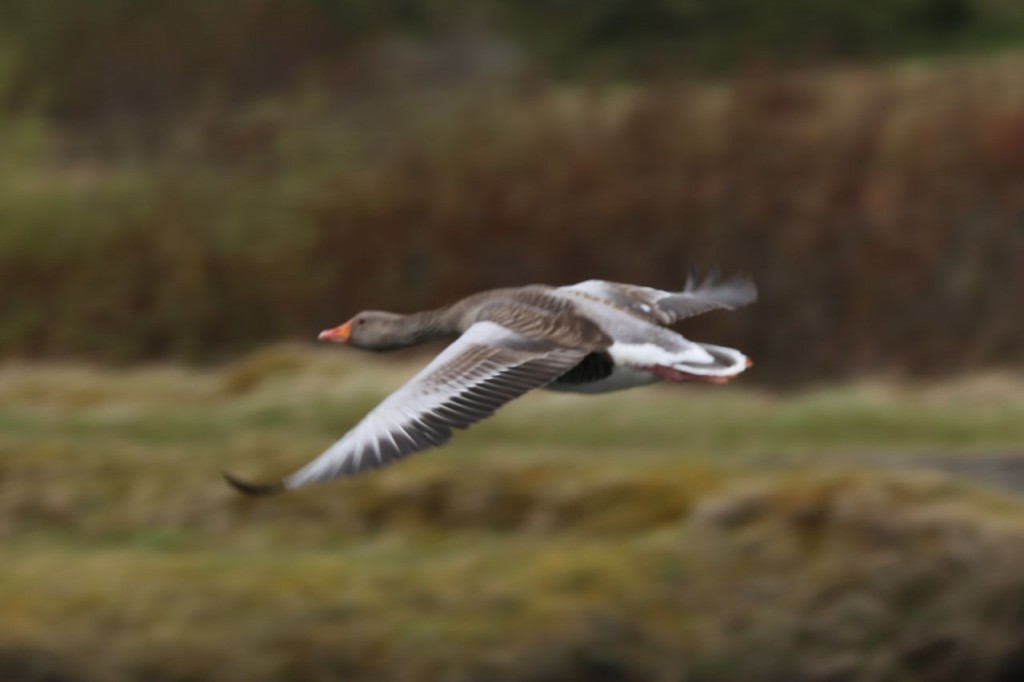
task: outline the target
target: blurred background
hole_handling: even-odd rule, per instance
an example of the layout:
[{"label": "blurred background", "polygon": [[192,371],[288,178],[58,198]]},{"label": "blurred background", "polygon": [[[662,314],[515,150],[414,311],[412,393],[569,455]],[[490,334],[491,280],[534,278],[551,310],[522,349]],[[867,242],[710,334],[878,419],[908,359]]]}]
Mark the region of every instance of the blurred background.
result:
[{"label": "blurred background", "polygon": [[[2,0],[0,11],[0,599],[0,678],[33,682],[284,680],[1018,680],[1024,671],[1024,379],[1024,6],[1011,0],[301,0]],[[532,394],[438,451],[364,477],[269,500],[240,499],[220,482],[221,469],[267,480],[291,471],[322,450],[425,361],[421,353],[385,358],[311,344],[315,334],[363,309],[423,310],[487,287],[601,278],[679,289],[690,264],[752,274],[762,294],[755,307],[688,321],[679,330],[693,338],[742,348],[756,365],[730,387],[666,387],[594,398]]]}]

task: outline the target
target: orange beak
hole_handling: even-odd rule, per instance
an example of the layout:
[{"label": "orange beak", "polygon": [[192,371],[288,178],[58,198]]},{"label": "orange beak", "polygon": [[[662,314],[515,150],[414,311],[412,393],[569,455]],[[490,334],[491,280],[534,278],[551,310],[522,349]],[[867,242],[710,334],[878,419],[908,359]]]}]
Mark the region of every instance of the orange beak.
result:
[{"label": "orange beak", "polygon": [[323,331],[318,336],[318,340],[325,340],[345,344],[349,341],[351,334],[351,329],[352,323],[349,321],[337,327]]}]

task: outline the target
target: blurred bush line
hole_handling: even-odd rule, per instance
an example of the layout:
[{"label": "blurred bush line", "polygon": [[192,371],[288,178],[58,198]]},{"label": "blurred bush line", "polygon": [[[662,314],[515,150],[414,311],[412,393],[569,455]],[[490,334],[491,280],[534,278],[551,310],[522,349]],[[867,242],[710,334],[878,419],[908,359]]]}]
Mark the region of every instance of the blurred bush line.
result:
[{"label": "blurred bush line", "polygon": [[[778,0],[768,3],[758,0],[448,0],[155,0],[144,4],[126,0],[6,0],[0,8],[0,41],[18,58],[13,80],[19,97],[43,102],[48,111],[70,122],[186,111],[213,94],[235,101],[289,89],[310,80],[353,91],[379,78],[380,61],[406,61],[428,45],[445,44],[456,53],[474,43],[473,62],[490,55],[493,68],[521,61],[542,72],[573,76],[600,74],[628,78],[726,70],[758,60],[787,65],[1019,44],[1024,36],[1024,7],[1011,0]],[[466,61],[455,55],[433,73],[417,75],[443,80]]]},{"label": "blurred bush line", "polygon": [[[693,321],[685,333],[743,347],[758,361],[755,376],[768,383],[790,383],[872,371],[936,374],[1021,361],[1024,329],[1018,313],[1024,260],[1024,103],[1020,62],[1016,57],[790,71],[781,65],[817,57],[840,60],[923,48],[940,50],[1012,32],[1020,13],[1015,3],[946,0],[857,3],[759,2],[627,3],[398,3],[261,0],[154,2],[7,1],[0,14],[0,352],[6,356],[83,358],[119,362],[155,359],[218,360],[280,338],[310,338],[362,308],[408,310],[437,305],[483,287],[602,278],[681,287],[688,263],[751,272],[762,289],[762,301],[746,312]],[[707,79],[708,68],[745,64],[726,78]],[[683,77],[665,79],[648,59]]]}]

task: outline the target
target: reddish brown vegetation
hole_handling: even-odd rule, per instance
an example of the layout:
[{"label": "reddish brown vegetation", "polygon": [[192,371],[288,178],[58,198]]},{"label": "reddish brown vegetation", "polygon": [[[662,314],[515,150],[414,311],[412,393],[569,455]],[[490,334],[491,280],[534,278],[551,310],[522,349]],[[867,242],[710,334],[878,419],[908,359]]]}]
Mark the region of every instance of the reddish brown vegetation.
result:
[{"label": "reddish brown vegetation", "polygon": [[758,362],[751,379],[797,381],[869,371],[936,373],[1021,361],[1024,347],[1024,104],[1012,69],[994,67],[933,69],[925,75],[856,72],[822,79],[752,75],[724,88],[653,87],[639,91],[556,95],[546,89],[474,97],[470,101],[410,99],[339,114],[318,103],[240,115],[209,115],[192,125],[176,157],[135,180],[103,183],[88,194],[16,195],[4,210],[0,287],[4,294],[0,350],[35,355],[73,354],[121,361],[173,356],[216,358],[284,336],[304,338],[362,308],[415,309],[435,305],[481,288],[531,282],[565,283],[596,276],[669,288],[682,285],[688,263],[751,272],[761,288],[762,300],[749,310],[690,323],[683,331],[710,341],[738,344]]}]

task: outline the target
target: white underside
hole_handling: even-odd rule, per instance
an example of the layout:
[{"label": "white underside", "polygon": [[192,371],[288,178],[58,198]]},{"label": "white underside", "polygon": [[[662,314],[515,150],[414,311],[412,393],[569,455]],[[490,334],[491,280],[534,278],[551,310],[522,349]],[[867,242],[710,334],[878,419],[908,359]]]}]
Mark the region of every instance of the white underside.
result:
[{"label": "white underside", "polygon": [[722,346],[700,343],[702,350],[709,353],[713,351],[718,357],[716,362],[709,365],[691,364],[675,367],[689,373],[704,376],[735,376],[746,370],[749,365],[749,360],[747,356],[738,350]]},{"label": "white underside", "polygon": [[[661,380],[648,370],[653,367],[666,367],[697,376],[730,377],[743,372],[748,366],[747,357],[735,349],[693,342],[672,330],[626,312],[617,304],[603,300],[607,283],[591,281],[578,284],[558,291],[571,300],[578,309],[599,325],[608,336],[615,340],[608,352],[614,363],[613,373],[605,379],[585,384],[548,386],[551,390],[579,393],[604,393],[657,383]],[[652,294],[670,296],[669,292],[648,291]],[[584,292],[590,296],[580,296],[577,292]]]},{"label": "white underside", "polygon": [[[652,343],[632,343],[616,342],[608,350],[614,363],[613,373],[604,379],[583,384],[549,385],[548,390],[563,392],[591,394],[612,392],[656,383],[661,380],[647,369],[655,366],[668,367],[697,376],[735,376],[747,368],[747,357],[735,349],[707,344],[690,343],[680,352],[671,352]],[[718,358],[713,355],[710,351],[714,351]]]},{"label": "white underside", "polygon": [[608,351],[617,366],[634,367],[648,367],[655,366],[678,367],[694,365],[709,365],[714,362],[714,357],[699,345],[695,343],[687,343],[680,351],[670,351],[658,345],[651,343],[635,343],[615,342]]}]

